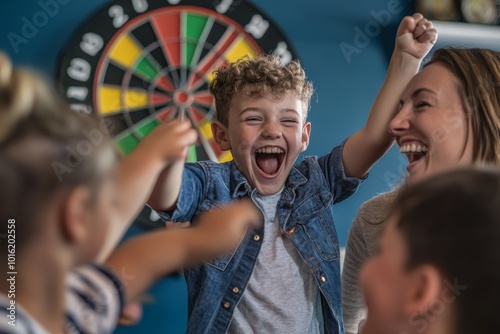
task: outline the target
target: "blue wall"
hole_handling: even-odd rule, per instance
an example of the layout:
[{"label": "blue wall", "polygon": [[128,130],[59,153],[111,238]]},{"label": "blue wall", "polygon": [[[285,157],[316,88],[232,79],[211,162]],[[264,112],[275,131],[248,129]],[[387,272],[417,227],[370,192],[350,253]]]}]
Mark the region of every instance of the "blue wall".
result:
[{"label": "blue wall", "polygon": [[[281,27],[293,44],[310,79],[316,88],[309,119],[312,124],[311,143],[306,155],[318,155],[326,153],[335,145],[363,126],[372,102],[384,78],[397,24],[404,15],[410,11],[411,2],[392,0],[353,1],[299,0],[253,0],[252,2],[266,12]],[[103,0],[57,0],[66,4],[60,5],[56,13],[33,37],[26,40],[27,44],[19,44],[17,53],[7,38],[9,32],[21,35],[24,17],[30,20],[41,8],[36,0],[21,1],[4,1],[0,15],[0,48],[10,54],[15,63],[33,66],[52,77],[56,70],[58,55],[74,33],[93,13],[107,2]],[[406,162],[393,148],[371,171],[371,176],[352,198],[336,206],[335,211],[338,232],[341,244],[345,243],[348,229],[357,209],[363,202],[377,193],[385,191],[403,175]],[[374,20],[373,11],[392,9],[394,14],[398,8],[400,12],[391,16],[391,22],[388,27],[365,43],[366,47],[360,48],[347,60],[340,47],[342,42],[355,46],[356,29],[364,30],[369,22]]]}]

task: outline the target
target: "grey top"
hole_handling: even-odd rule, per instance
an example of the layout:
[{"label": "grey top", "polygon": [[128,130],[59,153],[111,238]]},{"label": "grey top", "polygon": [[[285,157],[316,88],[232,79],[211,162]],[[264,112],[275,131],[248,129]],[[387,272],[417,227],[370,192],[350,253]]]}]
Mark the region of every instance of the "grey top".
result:
[{"label": "grey top", "polygon": [[299,334],[319,334],[324,333],[324,328],[320,292],[309,269],[304,262],[290,239],[284,236],[279,227],[276,209],[281,192],[273,195],[256,197],[256,203],[263,213],[265,218],[263,235],[264,239],[255,266],[241,300],[235,310],[227,333],[276,333]]},{"label": "grey top", "polygon": [[365,202],[360,208],[353,222],[349,232],[346,247],[346,251],[342,276],[342,305],[345,330],[345,334],[357,334],[359,330],[359,326],[362,320],[366,318],[366,309],[364,301],[359,285],[359,273],[362,265],[372,254],[376,246],[384,225],[390,207],[398,192],[398,189],[379,195]]}]

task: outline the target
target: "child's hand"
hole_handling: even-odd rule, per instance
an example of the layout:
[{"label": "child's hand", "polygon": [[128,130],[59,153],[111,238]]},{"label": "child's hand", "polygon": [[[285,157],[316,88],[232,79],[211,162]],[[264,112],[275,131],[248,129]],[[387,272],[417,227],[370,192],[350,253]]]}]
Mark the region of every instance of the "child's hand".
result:
[{"label": "child's hand", "polygon": [[187,155],[188,147],[196,142],[198,135],[196,131],[188,120],[183,121],[173,120],[166,123],[161,124],[150,133],[141,143],[141,145],[145,145],[148,149],[152,149],[159,153],[161,158],[165,160],[168,165],[176,161],[185,159]]},{"label": "child's hand", "polygon": [[118,324],[122,326],[132,326],[136,324],[141,320],[143,313],[142,307],[141,303],[137,302],[131,302],[125,306],[118,320]]},{"label": "child's hand", "polygon": [[213,209],[203,213],[193,229],[198,230],[201,240],[205,243],[207,250],[211,255],[211,257],[217,257],[235,249],[244,236],[248,227],[253,228],[258,228],[262,223],[263,219],[259,210],[249,198],[233,202],[222,207]]},{"label": "child's hand", "polygon": [[424,58],[434,45],[437,40],[438,35],[437,31],[433,26],[431,22],[426,19],[420,13],[416,13],[412,16],[408,16],[403,19],[398,29],[397,33],[395,51],[406,53],[420,60]]}]

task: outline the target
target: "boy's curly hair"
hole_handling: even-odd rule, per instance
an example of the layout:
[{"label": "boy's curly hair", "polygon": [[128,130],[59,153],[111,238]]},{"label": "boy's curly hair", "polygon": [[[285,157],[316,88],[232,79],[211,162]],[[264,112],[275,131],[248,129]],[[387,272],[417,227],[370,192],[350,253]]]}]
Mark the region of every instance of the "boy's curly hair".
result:
[{"label": "boy's curly hair", "polygon": [[263,96],[270,94],[281,97],[287,93],[294,92],[303,103],[304,111],[304,119],[306,118],[310,100],[313,92],[313,87],[311,82],[307,81],[305,73],[303,69],[298,61],[292,61],[286,65],[282,64],[279,57],[275,54],[264,54],[251,58],[245,57],[227,66],[222,67],[214,72],[214,79],[210,84],[210,91],[215,98],[216,114],[216,119],[224,125],[228,126],[229,111],[232,100],[236,94],[243,91],[250,96],[254,95]]}]

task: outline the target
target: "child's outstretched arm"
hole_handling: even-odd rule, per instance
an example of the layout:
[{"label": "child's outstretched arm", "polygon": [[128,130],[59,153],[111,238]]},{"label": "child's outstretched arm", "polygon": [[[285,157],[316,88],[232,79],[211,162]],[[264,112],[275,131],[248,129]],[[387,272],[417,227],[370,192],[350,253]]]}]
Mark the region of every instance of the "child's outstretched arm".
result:
[{"label": "child's outstretched arm", "polygon": [[437,39],[437,31],[433,28],[432,23],[428,21],[420,14],[416,13],[412,16],[405,17],[398,28],[395,49],[393,53],[385,80],[373,104],[365,127],[351,136],[345,143],[343,151],[343,158],[344,168],[347,176],[358,177],[363,177],[380,157],[389,149],[393,142],[393,138],[388,131],[388,124],[397,111],[402,93],[411,79],[418,71],[422,60],[434,45]]},{"label": "child's outstretched arm", "polygon": [[161,172],[156,184],[148,200],[148,203],[153,209],[161,211],[170,211],[174,209],[179,195],[182,178],[182,174],[184,167],[184,160],[173,163]]},{"label": "child's outstretched arm", "polygon": [[109,254],[145,204],[161,172],[165,168],[185,159],[188,147],[197,141],[197,132],[191,126],[189,121],[182,122],[175,120],[161,125],[147,136],[131,154],[121,160],[118,166],[117,187],[117,201],[107,238],[98,260],[105,260]]},{"label": "child's outstretched arm", "polygon": [[[259,211],[250,199],[243,199],[220,208],[213,209],[202,214],[194,227],[183,229],[164,230],[145,234],[130,239],[113,252],[106,263],[123,280],[126,291],[126,303],[134,300],[156,280],[172,272],[224,254],[236,248],[238,244],[242,239],[248,227],[257,229],[263,221]],[[128,281],[127,277],[134,277]]]}]

